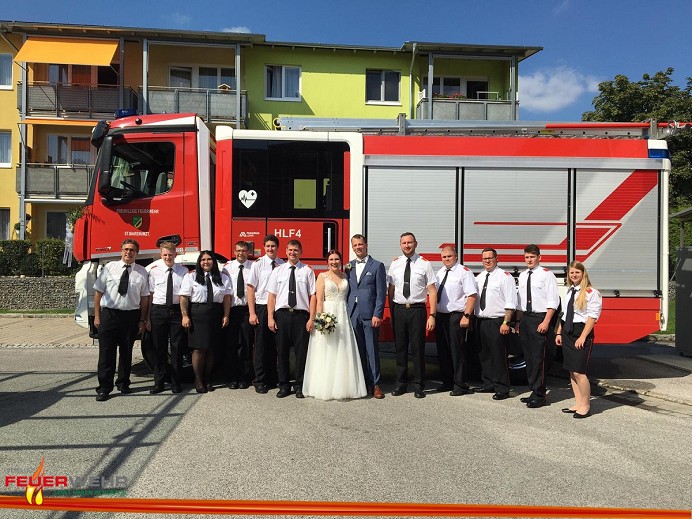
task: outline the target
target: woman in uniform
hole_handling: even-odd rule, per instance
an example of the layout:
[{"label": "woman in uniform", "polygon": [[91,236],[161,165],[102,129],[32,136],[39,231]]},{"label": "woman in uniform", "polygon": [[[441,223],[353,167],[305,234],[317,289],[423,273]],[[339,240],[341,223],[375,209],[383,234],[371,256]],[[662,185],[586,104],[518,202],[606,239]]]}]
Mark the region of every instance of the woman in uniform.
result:
[{"label": "woman in uniform", "polygon": [[229,324],[232,290],[229,275],[221,273],[212,251],[202,251],[197,260],[195,270],[189,273],[183,280],[180,291],[180,301],[182,317],[182,326],[189,331],[189,346],[192,350],[192,363],[195,376],[195,388],[198,393],[204,393],[215,390],[210,381],[213,364],[213,349],[222,338],[221,329]]},{"label": "woman in uniform", "polygon": [[590,416],[590,383],[586,374],[594,338],[594,328],[602,310],[602,299],[600,293],[591,286],[587,272],[583,264],[577,261],[569,263],[567,282],[568,290],[562,299],[562,308],[565,309],[557,331],[556,344],[563,347],[563,367],[570,372],[571,383],[575,396],[575,405],[561,410],[565,413],[572,414],[574,418],[585,418]]}]

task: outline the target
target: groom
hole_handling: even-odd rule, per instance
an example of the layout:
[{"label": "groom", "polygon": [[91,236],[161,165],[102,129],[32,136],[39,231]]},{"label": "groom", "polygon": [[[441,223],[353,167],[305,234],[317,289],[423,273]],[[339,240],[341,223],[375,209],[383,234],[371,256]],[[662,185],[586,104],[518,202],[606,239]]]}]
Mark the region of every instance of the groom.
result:
[{"label": "groom", "polygon": [[351,240],[352,248],[357,258],[346,265],[349,286],[348,303],[348,310],[358,346],[368,392],[377,399],[384,399],[384,394],[380,387],[380,367],[378,345],[379,328],[382,321],[387,290],[385,268],[383,264],[369,256],[365,236],[356,233]]}]

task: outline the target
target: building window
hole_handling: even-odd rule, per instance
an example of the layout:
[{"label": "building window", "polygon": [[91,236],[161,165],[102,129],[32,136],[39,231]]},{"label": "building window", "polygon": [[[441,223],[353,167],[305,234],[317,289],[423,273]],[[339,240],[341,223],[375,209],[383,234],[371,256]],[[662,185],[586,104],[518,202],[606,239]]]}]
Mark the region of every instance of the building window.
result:
[{"label": "building window", "polygon": [[0,88],[5,89],[12,89],[12,54],[0,54]]},{"label": "building window", "polygon": [[[465,79],[458,77],[447,77],[441,76],[439,77],[433,77],[432,93],[433,97],[450,98],[466,98],[472,100],[484,100],[488,99],[488,81],[484,80],[477,80]],[[422,86],[423,90],[428,88],[428,77],[424,77]]]},{"label": "building window", "polygon": [[272,99],[291,100],[293,101],[300,100],[300,84],[301,70],[299,67],[283,66],[275,66],[266,66],[266,78],[265,99]]},{"label": "building window", "polygon": [[177,66],[169,68],[169,86],[176,88],[199,88],[203,89],[214,90],[223,84],[228,85],[232,90],[236,88],[235,68],[226,67],[187,67]]},{"label": "building window", "polygon": [[0,131],[0,167],[7,168],[11,167],[11,132],[7,131]]},{"label": "building window", "polygon": [[48,135],[48,151],[47,162],[51,164],[68,164],[75,165],[77,164],[86,165],[95,163],[95,150],[90,144],[90,139],[87,137],[80,137],[57,135]]},{"label": "building window", "polygon": [[396,103],[400,103],[400,72],[387,70],[368,70],[366,73],[366,102],[375,102]]},{"label": "building window", "polygon": [[0,208],[0,240],[10,240],[10,208]]},{"label": "building window", "polygon": [[115,63],[108,67],[81,65],[55,64],[50,64],[48,68],[48,79],[50,83],[55,84],[66,85],[70,84],[77,85],[103,85],[118,86],[119,64]]},{"label": "building window", "polygon": [[58,212],[48,211],[46,214],[46,237],[64,239],[66,235],[66,226],[67,220],[65,212]]}]

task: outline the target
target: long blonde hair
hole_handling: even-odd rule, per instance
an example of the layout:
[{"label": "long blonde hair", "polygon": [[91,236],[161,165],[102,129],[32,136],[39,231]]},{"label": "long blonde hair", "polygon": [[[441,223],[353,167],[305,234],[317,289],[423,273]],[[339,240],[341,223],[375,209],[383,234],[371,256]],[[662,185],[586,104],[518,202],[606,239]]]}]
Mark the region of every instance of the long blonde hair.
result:
[{"label": "long blonde hair", "polygon": [[569,289],[573,284],[569,276],[569,269],[577,269],[583,273],[582,279],[579,285],[580,290],[575,302],[575,308],[584,309],[586,305],[587,290],[591,285],[587,271],[583,263],[575,260],[569,264],[568,268],[567,285]]}]

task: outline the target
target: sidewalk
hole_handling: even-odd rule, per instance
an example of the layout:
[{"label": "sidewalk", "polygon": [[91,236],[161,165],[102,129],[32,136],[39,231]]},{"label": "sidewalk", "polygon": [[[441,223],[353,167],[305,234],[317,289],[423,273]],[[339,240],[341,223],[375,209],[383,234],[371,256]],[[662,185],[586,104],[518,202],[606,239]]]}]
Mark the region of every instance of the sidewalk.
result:
[{"label": "sidewalk", "polygon": [[[674,342],[639,342],[627,345],[598,345],[594,347],[589,367],[589,376],[592,382],[605,389],[654,397],[676,403],[692,406],[692,357],[681,356],[674,346]],[[71,316],[52,315],[0,314],[0,348],[52,347],[57,348],[96,348],[95,343],[89,336],[87,331],[76,324]]]}]

